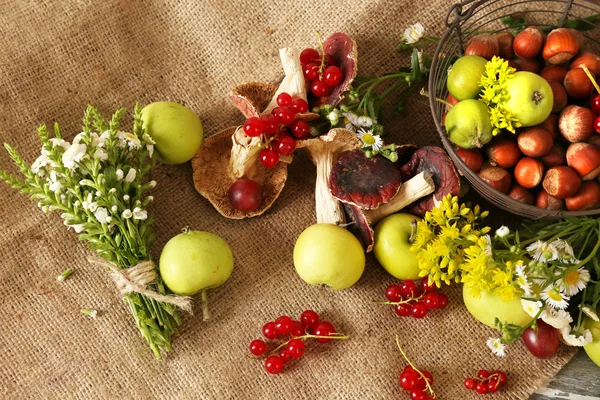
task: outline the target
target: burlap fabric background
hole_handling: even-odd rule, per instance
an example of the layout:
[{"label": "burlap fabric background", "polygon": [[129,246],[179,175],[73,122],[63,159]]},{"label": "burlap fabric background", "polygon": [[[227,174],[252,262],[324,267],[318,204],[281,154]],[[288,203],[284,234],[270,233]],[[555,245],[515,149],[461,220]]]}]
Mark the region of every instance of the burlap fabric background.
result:
[{"label": "burlap fabric background", "polygon": [[[390,308],[373,304],[392,280],[369,256],[365,274],[355,287],[341,292],[305,285],[293,271],[292,244],[303,229],[314,222],[314,167],[301,153],[290,168],[288,184],[272,209],[261,217],[237,222],[222,218],[193,188],[190,165],[157,167],[153,206],[156,258],[165,242],[185,226],[214,232],[229,241],[237,261],[231,280],[209,294],[213,320],[204,324],[199,314],[188,318],[165,361],[156,362],[145,346],[107,274],[85,261],[90,252],[62,224],[57,215],[44,216],[35,204],[4,185],[0,185],[0,398],[155,398],[246,399],[379,399],[408,398],[396,381],[404,365],[393,338],[399,335],[406,351],[417,364],[433,372],[439,399],[477,398],[462,387],[462,380],[482,368],[502,368],[511,376],[507,389],[491,398],[524,399],[560,369],[572,354],[564,349],[551,361],[534,360],[518,342],[503,361],[491,355],[484,342],[493,332],[469,317],[456,290],[448,290],[451,306],[422,320],[396,318]],[[316,45],[315,29],[321,29],[325,35],[341,29],[355,38],[359,47],[359,70],[362,75],[381,73],[409,63],[394,50],[405,26],[420,20],[430,32],[441,31],[439,22],[450,2],[330,1],[183,1],[124,1],[0,2],[0,137],[33,161],[40,150],[34,133],[38,123],[59,121],[69,139],[78,132],[85,105],[92,102],[107,114],[119,107],[161,100],[181,100],[201,116],[207,136],[243,120],[227,98],[232,85],[254,80],[277,83],[282,74],[277,54],[279,47]],[[268,376],[261,362],[247,358],[249,341],[259,336],[262,324],[285,313],[296,318],[304,308],[315,309],[352,337],[348,341],[310,347],[307,355],[279,376]],[[407,114],[386,120],[398,142],[438,143],[425,99],[415,96]],[[76,273],[62,284],[54,278],[68,266]],[[99,317],[92,320],[79,312],[84,307],[98,309]],[[14,170],[5,152],[0,153],[0,168]]]}]

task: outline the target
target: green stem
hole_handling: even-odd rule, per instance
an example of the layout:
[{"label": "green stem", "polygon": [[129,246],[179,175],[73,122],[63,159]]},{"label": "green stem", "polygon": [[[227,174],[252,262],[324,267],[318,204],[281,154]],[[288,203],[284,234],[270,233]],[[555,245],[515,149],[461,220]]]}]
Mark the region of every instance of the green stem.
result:
[{"label": "green stem", "polygon": [[208,305],[207,289],[203,289],[201,293],[202,306],[203,320],[203,321],[207,322],[210,318],[210,315]]}]

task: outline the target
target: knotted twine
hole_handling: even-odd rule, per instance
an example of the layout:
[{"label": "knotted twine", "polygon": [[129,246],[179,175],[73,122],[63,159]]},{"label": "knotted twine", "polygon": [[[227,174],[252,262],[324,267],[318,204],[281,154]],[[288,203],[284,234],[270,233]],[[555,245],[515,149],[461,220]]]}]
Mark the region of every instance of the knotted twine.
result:
[{"label": "knotted twine", "polygon": [[192,306],[191,297],[187,296],[171,295],[164,295],[154,290],[149,289],[148,285],[155,281],[158,277],[156,270],[156,265],[151,261],[142,261],[132,267],[120,269],[112,263],[106,260],[95,257],[89,257],[88,261],[94,264],[105,267],[109,271],[109,275],[114,281],[121,294],[126,295],[133,292],[141,294],[160,302],[171,304],[187,312],[192,313]]}]

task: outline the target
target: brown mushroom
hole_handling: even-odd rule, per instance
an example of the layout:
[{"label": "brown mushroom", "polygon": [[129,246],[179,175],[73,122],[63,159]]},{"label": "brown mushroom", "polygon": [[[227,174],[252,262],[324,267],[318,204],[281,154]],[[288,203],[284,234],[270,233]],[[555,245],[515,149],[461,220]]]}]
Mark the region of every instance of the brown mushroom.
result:
[{"label": "brown mushroom", "polygon": [[460,192],[460,182],[458,174],[451,160],[442,148],[435,146],[426,146],[416,151],[413,155],[410,161],[401,168],[404,180],[421,172],[427,172],[432,178],[435,184],[435,192],[428,196],[414,203],[408,210],[408,212],[416,215],[423,216],[435,206],[436,202],[441,201],[443,197],[450,193],[454,196],[458,196]]},{"label": "brown mushroom", "polygon": [[346,34],[341,32],[334,33],[324,41],[323,46],[326,54],[330,54],[335,59],[343,74],[343,81],[337,86],[333,90],[323,103],[326,104],[337,105],[343,98],[344,93],[351,88],[352,83],[357,74],[357,68],[356,64],[358,55],[356,42]]}]

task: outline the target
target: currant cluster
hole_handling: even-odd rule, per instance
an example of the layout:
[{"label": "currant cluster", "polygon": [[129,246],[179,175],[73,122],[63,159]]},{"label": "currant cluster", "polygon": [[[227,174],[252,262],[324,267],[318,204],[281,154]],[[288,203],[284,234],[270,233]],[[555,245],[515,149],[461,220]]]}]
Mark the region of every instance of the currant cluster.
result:
[{"label": "currant cluster", "polygon": [[445,294],[438,292],[437,285],[429,285],[429,280],[426,278],[420,281],[404,280],[400,285],[396,284],[392,284],[387,287],[385,295],[388,301],[382,304],[390,304],[394,306],[394,311],[399,317],[411,316],[418,319],[423,318],[427,315],[429,311],[436,309],[442,309],[446,307],[448,303],[448,299]]},{"label": "currant cluster", "polygon": [[[275,346],[265,360],[265,369],[271,374],[278,374],[283,370],[284,365],[295,359],[301,358],[304,354],[306,349],[305,341],[309,339],[313,339],[320,343],[329,343],[333,339],[346,339],[347,336],[337,333],[334,326],[328,321],[320,320],[319,316],[315,311],[309,310],[302,311],[299,322],[291,319],[288,315],[281,316],[274,321],[268,322],[262,327],[262,332],[264,337],[269,340],[275,340],[283,338],[288,338],[288,340]],[[263,356],[268,350],[266,342],[260,339],[255,339],[250,344],[250,350],[251,354],[257,357]]]},{"label": "currant cluster", "polygon": [[591,98],[590,103],[590,108],[594,115],[593,126],[594,130],[598,133],[600,133],[600,94],[596,94]]},{"label": "currant cluster", "polygon": [[308,83],[311,93],[317,97],[325,97],[329,95],[333,87],[337,86],[341,83],[343,76],[341,68],[336,65],[336,60],[332,55],[320,52],[312,48],[307,48],[302,51],[300,55],[300,60],[302,67],[304,76]]},{"label": "currant cluster", "polygon": [[293,98],[289,93],[283,92],[278,95],[276,99],[278,106],[274,108],[270,114],[265,114],[260,117],[251,117],[246,120],[243,126],[245,134],[250,137],[256,137],[264,135],[264,148],[260,151],[259,156],[261,164],[267,168],[273,168],[279,161],[279,155],[289,155],[293,153],[296,147],[295,139],[305,139],[309,137],[311,129],[309,123],[305,120],[296,118],[298,114],[302,114],[308,112],[308,104],[303,98]]},{"label": "currant cluster", "polygon": [[428,396],[428,385],[430,388],[433,383],[433,376],[428,370],[417,370],[410,365],[407,365],[404,369],[399,378],[400,387],[409,392],[411,400],[433,400],[433,398]]},{"label": "currant cluster", "polygon": [[470,390],[475,390],[479,394],[493,393],[497,391],[507,383],[507,377],[505,373],[499,370],[491,372],[483,369],[478,371],[477,378],[466,378],[464,382],[465,387]]}]

